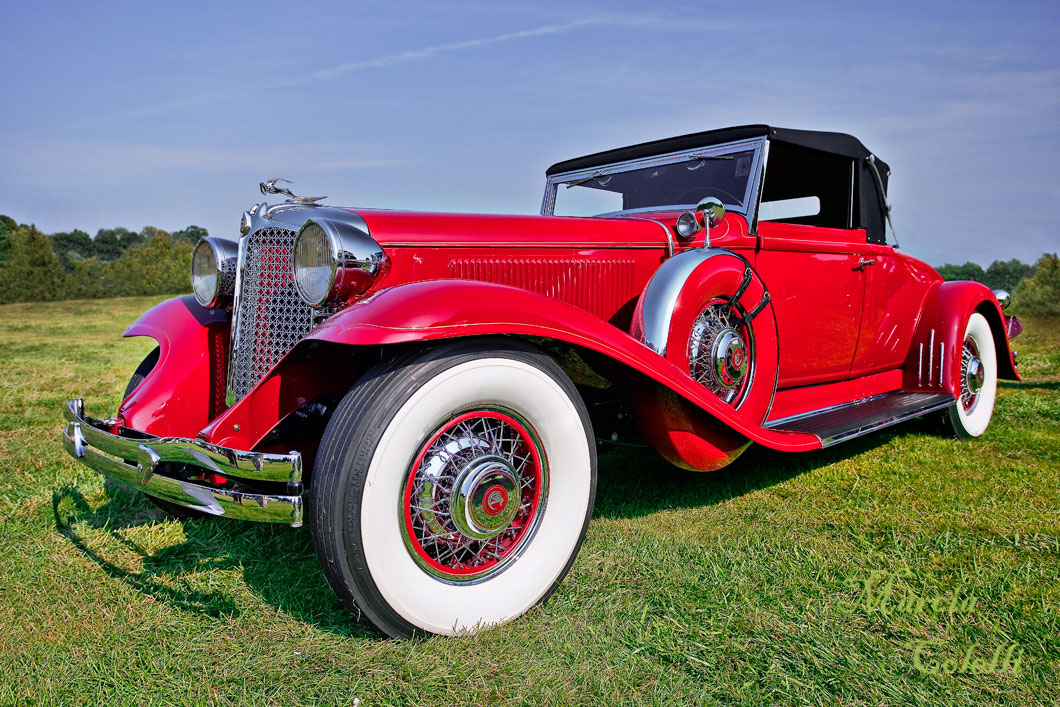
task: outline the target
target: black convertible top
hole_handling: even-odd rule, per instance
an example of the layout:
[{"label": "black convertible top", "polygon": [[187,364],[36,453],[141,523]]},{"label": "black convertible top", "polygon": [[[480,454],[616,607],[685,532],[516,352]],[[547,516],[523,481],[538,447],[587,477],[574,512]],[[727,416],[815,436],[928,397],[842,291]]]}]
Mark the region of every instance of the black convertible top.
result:
[{"label": "black convertible top", "polygon": [[[859,162],[857,189],[860,214],[856,217],[855,224],[867,229],[870,242],[885,243],[884,223],[885,211],[872,174],[866,159],[872,154],[856,137],[842,133],[792,129],[761,125],[745,125],[707,131],[647,142],[600,152],[556,163],[546,170],[547,176],[597,167],[646,157],[758,137],[765,136],[772,142],[779,142],[850,158]],[[874,158],[885,193],[890,170],[888,165],[878,158]]]},{"label": "black convertible top", "polygon": [[[756,137],[765,136],[774,141],[788,143],[858,159],[868,157],[871,153],[858,139],[848,134],[831,132],[802,130],[759,125],[748,125],[718,129],[647,142],[600,152],[556,163],[545,171],[548,176],[661,154]],[[888,172],[888,166],[877,158],[876,161],[882,175]]]}]

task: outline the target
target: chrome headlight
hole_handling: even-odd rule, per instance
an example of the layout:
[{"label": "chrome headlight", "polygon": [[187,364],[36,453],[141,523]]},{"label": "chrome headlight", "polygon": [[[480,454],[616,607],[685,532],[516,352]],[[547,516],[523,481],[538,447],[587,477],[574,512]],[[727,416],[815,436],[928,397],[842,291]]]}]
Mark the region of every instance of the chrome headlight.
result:
[{"label": "chrome headlight", "polygon": [[364,231],[348,223],[324,219],[308,220],[301,228],[294,242],[293,263],[295,284],[300,296],[310,306],[317,307],[346,300],[367,290],[385,264],[385,255],[381,247]]},{"label": "chrome headlight", "polygon": [[692,237],[702,228],[696,212],[690,211],[686,211],[679,216],[676,222],[676,232],[682,238],[687,239]]},{"label": "chrome headlight", "polygon": [[238,253],[238,246],[232,242],[221,238],[207,237],[200,240],[193,253],[191,268],[191,282],[194,295],[201,306],[210,309],[216,309],[226,305],[234,289],[236,268]]}]

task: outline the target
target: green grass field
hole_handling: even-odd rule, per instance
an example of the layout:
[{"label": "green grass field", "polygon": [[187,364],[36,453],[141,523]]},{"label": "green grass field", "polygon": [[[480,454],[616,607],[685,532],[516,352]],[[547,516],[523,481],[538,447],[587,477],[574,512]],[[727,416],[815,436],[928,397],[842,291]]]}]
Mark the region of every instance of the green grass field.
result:
[{"label": "green grass field", "polygon": [[129,375],[153,342],[119,338],[125,326],[159,297],[0,306],[0,704],[354,704],[486,705],[491,704],[827,704],[1052,705],[1060,700],[1060,320],[1026,319],[1027,331],[1017,342],[1025,383],[1002,385],[993,424],[983,438],[967,444],[939,435],[926,419],[824,451],[791,456],[752,447],[734,466],[708,475],[675,471],[646,451],[602,451],[595,515],[572,573],[548,603],[514,622],[473,637],[388,641],[341,608],[319,571],[307,529],[248,525],[226,520],[173,521],[131,491],[108,496],[101,478],[66,456],[57,438],[63,401],[81,395],[91,415],[113,412]]}]

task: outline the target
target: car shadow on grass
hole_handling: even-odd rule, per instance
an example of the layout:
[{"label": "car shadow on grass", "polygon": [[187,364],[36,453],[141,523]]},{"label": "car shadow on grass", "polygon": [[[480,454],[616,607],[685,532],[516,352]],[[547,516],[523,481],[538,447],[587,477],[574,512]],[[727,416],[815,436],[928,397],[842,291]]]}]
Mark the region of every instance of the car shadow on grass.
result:
[{"label": "car shadow on grass", "polygon": [[[66,485],[52,492],[52,508],[56,530],[85,558],[96,564],[104,573],[139,593],[176,609],[220,619],[238,618],[255,600],[244,595],[238,582],[231,583],[225,575],[239,572],[247,589],[261,600],[300,621],[311,624],[330,633],[355,638],[380,639],[381,635],[365,620],[347,610],[331,590],[319,566],[307,529],[249,523],[220,518],[174,519],[133,490],[110,485],[108,501],[95,509],[76,487]],[[184,541],[151,551],[132,539],[142,534],[136,530],[167,522],[180,524]]]},{"label": "car shadow on grass", "polygon": [[715,505],[752,492],[779,484],[801,475],[884,445],[894,437],[917,432],[935,433],[938,426],[937,420],[925,419],[904,424],[829,448],[810,452],[792,453],[779,452],[754,444],[732,464],[714,472],[696,472],[677,468],[664,461],[647,447],[601,445],[599,449],[599,468],[596,499],[593,517],[610,518],[632,518],[645,516],[663,510]]}]

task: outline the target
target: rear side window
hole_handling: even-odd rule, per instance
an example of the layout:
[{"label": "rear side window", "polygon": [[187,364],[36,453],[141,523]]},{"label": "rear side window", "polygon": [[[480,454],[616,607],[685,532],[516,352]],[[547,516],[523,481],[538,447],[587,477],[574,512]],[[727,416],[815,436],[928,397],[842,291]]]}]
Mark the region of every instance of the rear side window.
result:
[{"label": "rear side window", "polygon": [[771,142],[758,220],[839,228],[852,228],[855,222],[854,159],[782,142]]}]

